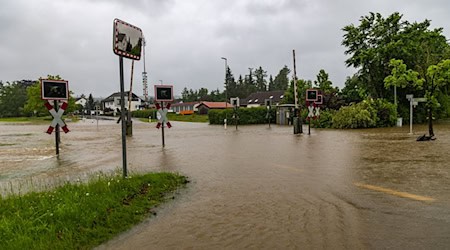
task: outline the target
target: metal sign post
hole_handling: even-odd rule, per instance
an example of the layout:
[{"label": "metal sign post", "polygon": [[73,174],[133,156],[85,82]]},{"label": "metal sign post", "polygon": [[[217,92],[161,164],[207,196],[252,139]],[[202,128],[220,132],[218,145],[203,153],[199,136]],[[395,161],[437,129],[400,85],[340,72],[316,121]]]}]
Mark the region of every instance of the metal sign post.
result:
[{"label": "metal sign post", "polygon": [[265,105],[267,110],[266,117],[267,121],[268,119],[269,129],[271,126],[271,119],[270,114],[272,103],[272,99],[265,99]]},{"label": "metal sign post", "polygon": [[[55,139],[56,151],[56,155],[59,155],[59,150],[60,136],[59,123],[57,123],[55,129]],[[57,114],[58,112],[58,104],[57,100],[54,100],[54,109]]]},{"label": "metal sign post", "polygon": [[141,29],[137,27],[118,19],[114,19],[113,26],[113,52],[119,56],[119,65],[121,100],[121,110],[120,114],[122,135],[122,141],[123,177],[127,177],[127,165],[126,142],[126,119],[124,91],[123,57],[125,57],[134,60],[140,60],[143,40],[143,35]]},{"label": "metal sign post", "polygon": [[411,94],[407,95],[406,94],[406,98],[410,101],[410,130],[409,134],[412,135],[413,133],[413,108],[417,106],[419,102],[426,102],[427,100],[427,98],[413,98],[415,97]]},{"label": "metal sign post", "polygon": [[98,129],[99,117],[100,109],[97,105],[96,110],[96,115],[97,127],[97,131]]},{"label": "metal sign post", "polygon": [[127,162],[126,141],[126,128],[125,105],[124,94],[125,96],[124,89],[124,84],[123,63],[123,57],[119,56],[120,85],[121,97],[120,95],[121,105],[121,110],[120,114],[121,124],[121,130],[122,150],[123,170],[123,177],[127,177]]},{"label": "metal sign post", "polygon": [[157,113],[158,122],[156,127],[157,129],[161,128],[162,130],[162,146],[165,147],[165,138],[164,131],[165,123],[169,129],[170,128],[173,127],[172,126],[167,117],[168,110],[170,109],[170,103],[167,104],[165,108],[163,105],[165,104],[161,100],[161,104],[156,103]]}]

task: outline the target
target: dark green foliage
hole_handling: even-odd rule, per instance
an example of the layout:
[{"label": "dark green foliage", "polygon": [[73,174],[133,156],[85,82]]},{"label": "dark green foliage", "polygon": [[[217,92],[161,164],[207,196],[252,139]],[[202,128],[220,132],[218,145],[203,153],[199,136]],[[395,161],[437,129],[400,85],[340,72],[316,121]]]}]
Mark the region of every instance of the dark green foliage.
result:
[{"label": "dark green foliage", "polygon": [[397,117],[396,109],[394,104],[390,103],[383,99],[368,99],[356,104],[340,108],[338,112],[333,116],[332,123],[334,128],[364,128],[395,126]]},{"label": "dark green foliage", "polygon": [[27,95],[26,86],[20,82],[14,82],[12,83],[0,84],[0,117],[17,117],[23,115],[23,108],[25,104],[27,99]]},{"label": "dark green foliage", "polygon": [[276,90],[287,90],[289,86],[289,81],[288,76],[290,72],[290,69],[285,65],[279,72],[275,77],[273,85],[273,89]]},{"label": "dark green foliage", "polygon": [[157,110],[153,109],[147,109],[145,110],[139,110],[133,111],[131,112],[132,117],[141,118],[149,118],[150,115],[152,117],[152,119],[156,119],[156,116]]},{"label": "dark green foliage", "polygon": [[[242,125],[255,124],[263,124],[268,123],[267,117],[267,109],[264,107],[256,107],[254,108],[240,108],[237,110],[238,118],[239,116],[238,124]],[[222,124],[227,114],[228,120],[227,124],[231,125],[236,123],[233,117],[234,112],[231,108],[227,110],[210,110],[208,114],[208,119],[209,117],[210,124]],[[274,108],[270,109],[270,114],[271,122],[273,123],[275,122],[276,112]]]},{"label": "dark green foliage", "polygon": [[[321,110],[319,119],[314,119],[311,121],[312,127],[319,128],[331,128],[333,123],[332,122],[334,115],[338,112],[335,110]],[[307,114],[305,114],[305,118],[303,120],[307,123],[306,119],[305,119]]]}]

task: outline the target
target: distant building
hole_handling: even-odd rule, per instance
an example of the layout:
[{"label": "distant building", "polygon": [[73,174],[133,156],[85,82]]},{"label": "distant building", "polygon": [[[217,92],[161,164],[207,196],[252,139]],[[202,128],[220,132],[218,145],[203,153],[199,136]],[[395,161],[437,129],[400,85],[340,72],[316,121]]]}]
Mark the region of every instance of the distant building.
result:
[{"label": "distant building", "polygon": [[265,106],[265,100],[267,99],[271,99],[274,106],[279,105],[283,99],[285,91],[281,90],[276,91],[258,92],[250,94],[247,98],[243,99],[240,100],[240,106],[243,107],[254,107]]},{"label": "distant building", "polygon": [[208,114],[209,110],[214,109],[218,109],[233,108],[232,105],[232,104],[224,102],[202,102],[197,106],[198,112],[198,114]]},{"label": "distant building", "polygon": [[84,108],[86,107],[87,99],[87,98],[82,95],[81,97],[77,97],[75,100],[75,104],[80,105]]},{"label": "distant building", "polygon": [[[121,96],[120,92],[116,92],[101,101],[104,112],[111,111],[115,112],[118,108],[119,111],[121,108],[121,104],[120,102]],[[139,110],[143,106],[144,102],[142,99],[133,93],[132,94],[131,107],[131,111]],[[125,99],[124,97],[125,103],[125,107],[127,110],[129,106],[128,102],[129,92],[129,91],[125,92]]]},{"label": "distant building", "polygon": [[171,112],[173,112],[179,114],[191,114],[198,111],[198,108],[197,108],[200,103],[201,102],[190,102],[182,103],[184,102],[180,102],[171,105]]}]

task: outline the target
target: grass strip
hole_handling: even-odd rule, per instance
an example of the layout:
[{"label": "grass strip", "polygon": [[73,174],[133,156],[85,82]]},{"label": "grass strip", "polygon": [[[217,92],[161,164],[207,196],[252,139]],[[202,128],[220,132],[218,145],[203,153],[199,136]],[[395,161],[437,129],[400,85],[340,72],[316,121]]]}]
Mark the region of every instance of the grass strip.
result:
[{"label": "grass strip", "polygon": [[28,193],[24,195],[10,195],[6,197],[0,197],[0,249],[89,249],[99,245],[147,218],[153,213],[151,209],[167,199],[166,194],[174,191],[188,183],[186,177],[171,173],[152,173],[143,175],[133,175],[128,178],[102,176],[85,183],[68,183],[49,191]]},{"label": "grass strip", "polygon": [[[168,113],[167,116],[168,120],[171,121],[191,122],[198,122],[205,123],[209,121],[208,115],[201,115],[197,114],[187,115],[183,115],[172,113]],[[143,122],[148,122],[148,119],[146,118],[140,118],[139,120]],[[155,122],[155,120],[153,117],[152,121]]]}]

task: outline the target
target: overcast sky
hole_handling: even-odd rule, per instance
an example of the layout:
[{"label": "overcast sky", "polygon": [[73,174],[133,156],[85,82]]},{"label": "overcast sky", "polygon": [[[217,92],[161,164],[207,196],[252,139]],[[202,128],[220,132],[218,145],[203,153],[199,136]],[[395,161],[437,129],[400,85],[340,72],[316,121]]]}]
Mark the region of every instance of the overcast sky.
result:
[{"label": "overcast sky", "polygon": [[[335,86],[343,87],[345,78],[356,71],[345,66],[344,48],[341,44],[343,33],[341,29],[348,24],[359,24],[360,17],[371,12],[379,12],[386,16],[397,11],[404,14],[404,19],[411,22],[431,19],[433,27],[443,27],[445,36],[450,39],[450,1],[446,0],[364,0],[209,0],[136,0],[132,1],[110,0],[0,0],[0,78],[3,82],[25,79],[37,79],[48,74],[60,75],[69,82],[69,88],[77,95],[92,93],[96,97],[105,97],[120,90],[119,79],[119,58],[112,51],[113,19],[118,18],[141,28],[147,42],[145,59],[149,82],[149,94],[153,96],[153,86],[162,80],[164,84],[173,84],[175,93],[179,94],[184,87],[195,89],[203,87],[223,90],[225,61],[220,58],[225,56],[235,77],[248,74],[250,68],[262,67],[274,77],[285,64],[292,69],[292,50],[296,49],[298,78],[314,80],[320,69],[325,69]],[[135,62],[133,92],[142,95],[142,73],[144,64],[142,59]],[[131,61],[125,58],[125,88],[129,90]]]}]

